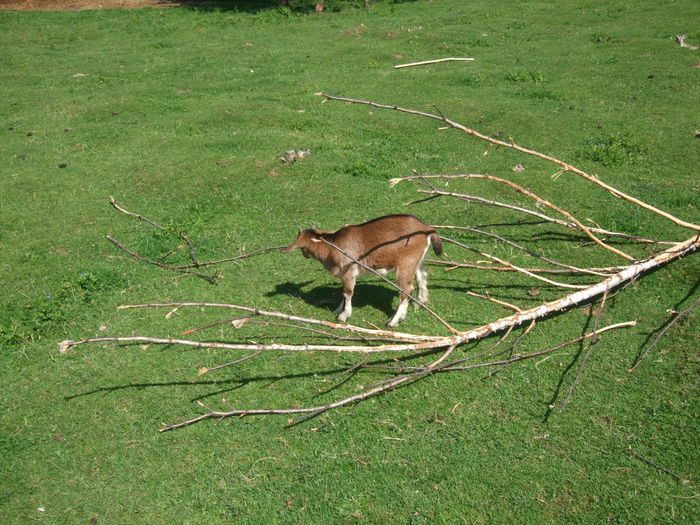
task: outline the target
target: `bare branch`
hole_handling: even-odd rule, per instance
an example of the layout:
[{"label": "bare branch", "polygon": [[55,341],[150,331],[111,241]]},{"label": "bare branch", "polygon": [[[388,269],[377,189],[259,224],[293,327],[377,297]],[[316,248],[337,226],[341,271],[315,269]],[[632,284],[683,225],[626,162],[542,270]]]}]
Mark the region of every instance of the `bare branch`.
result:
[{"label": "bare branch", "polygon": [[[511,267],[507,266],[490,265],[486,263],[490,261],[484,261],[480,264],[465,263],[452,261],[446,261],[434,259],[426,259],[427,263],[448,266],[445,271],[451,271],[458,268],[465,268],[505,272],[519,271]],[[555,274],[578,274],[583,272],[573,268],[569,269],[524,268],[522,269],[532,273]],[[584,273],[589,274],[593,272],[606,277],[618,272],[625,268],[625,266],[617,266],[613,267],[599,267],[587,268]]]},{"label": "bare branch", "polygon": [[557,287],[573,289],[584,289],[588,288],[588,285],[574,285],[551,280],[521,268],[495,256],[482,251],[450,238],[441,236],[441,239],[495,261],[500,264],[501,264],[535,279]]},{"label": "bare branch", "polygon": [[677,218],[672,215],[627,194],[605,183],[597,177],[593,176],[558,159],[518,145],[512,141],[507,142],[492,138],[442,116],[400,107],[393,105],[380,104],[369,101],[336,96],[320,93],[319,95],[326,99],[368,105],[380,109],[390,109],[409,114],[430,118],[442,121],[454,128],[464,132],[469,135],[486,141],[494,145],[505,147],[548,161],[555,164],[565,171],[573,173],[605,189],[614,196],[632,203],[669,220],[679,226],[700,232],[700,226]]},{"label": "bare branch", "polygon": [[208,275],[198,272],[192,271],[188,269],[170,265],[144,257],[130,249],[117,240],[110,236],[105,237],[116,246],[138,260],[163,268],[173,270],[177,272],[193,275],[204,279],[212,284],[216,284],[217,275]]},{"label": "bare branch", "polygon": [[536,253],[523,246],[500,235],[475,228],[460,226],[432,226],[436,229],[456,229],[464,231],[469,231],[497,239],[526,253],[531,256],[542,260],[552,265],[567,269],[569,273],[575,273],[588,274],[600,276],[607,276],[609,273],[600,272],[592,269],[579,268],[563,263],[561,263],[552,259]]},{"label": "bare branch", "polygon": [[601,247],[618,255],[629,261],[634,261],[634,258],[618,249],[607,244],[594,235],[590,228],[584,225],[568,212],[535,194],[529,190],[511,181],[490,175],[480,174],[466,174],[461,176],[463,179],[483,179],[501,183],[510,187],[516,191],[557,212],[571,221],[592,240]]},{"label": "bare branch", "polygon": [[688,481],[669,469],[664,467],[645,457],[641,455],[636,452],[630,447],[627,448],[628,452],[634,457],[652,466],[657,470],[664,472],[670,475],[679,481],[683,483],[687,483]]},{"label": "bare branch", "polygon": [[[480,197],[465,194],[433,189],[432,191],[424,190],[419,190],[420,193],[428,194],[433,196],[416,202],[421,202],[428,199],[444,196],[452,197],[471,202],[505,208],[536,217],[544,221],[560,225],[570,229],[579,230],[578,226],[574,223],[552,217],[542,213],[518,206]],[[606,230],[598,227],[587,227],[592,232],[611,237],[615,237],[650,244],[664,244],[668,245],[675,244],[676,241],[659,240],[628,234]],[[409,180],[418,177],[402,177],[404,178],[392,179],[392,185],[403,180]],[[450,177],[448,174],[434,177]],[[458,175],[457,178],[465,178]],[[427,176],[419,176],[422,178]]]}]

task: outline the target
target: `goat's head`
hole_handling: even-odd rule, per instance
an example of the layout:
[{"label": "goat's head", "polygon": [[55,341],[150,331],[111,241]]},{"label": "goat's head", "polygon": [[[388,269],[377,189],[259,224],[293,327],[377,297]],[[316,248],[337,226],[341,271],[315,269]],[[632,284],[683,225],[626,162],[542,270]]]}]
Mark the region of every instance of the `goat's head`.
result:
[{"label": "goat's head", "polygon": [[312,243],[321,243],[320,236],[323,232],[316,229],[307,229],[300,232],[296,240],[292,244],[281,250],[282,253],[288,253],[299,247],[306,258],[311,258],[312,247]]}]

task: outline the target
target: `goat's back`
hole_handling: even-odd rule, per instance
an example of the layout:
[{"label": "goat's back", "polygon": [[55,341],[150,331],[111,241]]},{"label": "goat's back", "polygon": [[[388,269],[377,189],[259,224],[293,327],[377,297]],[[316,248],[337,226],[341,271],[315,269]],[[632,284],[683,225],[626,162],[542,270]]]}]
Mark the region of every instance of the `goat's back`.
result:
[{"label": "goat's back", "polygon": [[418,259],[422,257],[427,248],[429,239],[437,238],[437,242],[433,241],[436,252],[439,246],[439,238],[432,228],[413,215],[392,215],[378,218],[359,225],[347,225],[326,237],[357,259],[374,268],[395,268],[402,259]]}]

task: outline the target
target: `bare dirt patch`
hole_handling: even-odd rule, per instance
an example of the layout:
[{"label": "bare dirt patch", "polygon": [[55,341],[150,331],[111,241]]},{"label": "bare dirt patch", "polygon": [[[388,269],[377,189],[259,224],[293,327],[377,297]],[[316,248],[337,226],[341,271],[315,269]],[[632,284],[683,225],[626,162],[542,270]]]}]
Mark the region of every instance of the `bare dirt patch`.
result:
[{"label": "bare dirt patch", "polygon": [[185,1],[180,2],[176,1],[160,0],[0,0],[0,9],[13,10],[73,10],[96,9],[108,9],[112,8],[127,9],[131,9],[147,7],[170,7],[186,5],[193,6],[199,2]]}]

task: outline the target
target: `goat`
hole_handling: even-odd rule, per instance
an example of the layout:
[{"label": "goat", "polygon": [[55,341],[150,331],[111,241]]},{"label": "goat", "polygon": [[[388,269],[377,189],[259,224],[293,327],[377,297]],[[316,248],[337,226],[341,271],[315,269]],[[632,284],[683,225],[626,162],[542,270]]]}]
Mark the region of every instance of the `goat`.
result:
[{"label": "goat", "polygon": [[[299,247],[305,257],[316,259],[331,273],[343,281],[343,299],[335,311],[338,321],[345,323],[352,313],[352,298],[357,276],[369,271],[351,259],[348,255],[382,275],[394,270],[401,292],[398,308],[387,324],[392,328],[405,318],[415,276],[419,287],[418,300],[422,304],[428,301],[427,273],[423,264],[430,244],[438,256],[443,252],[440,238],[436,231],[413,215],[388,215],[357,225],[346,225],[335,231],[320,231],[316,229],[307,229],[300,232],[295,242],[280,251],[288,253]],[[335,245],[339,250],[327,243]]]}]

